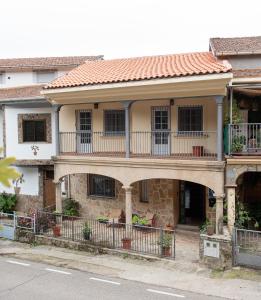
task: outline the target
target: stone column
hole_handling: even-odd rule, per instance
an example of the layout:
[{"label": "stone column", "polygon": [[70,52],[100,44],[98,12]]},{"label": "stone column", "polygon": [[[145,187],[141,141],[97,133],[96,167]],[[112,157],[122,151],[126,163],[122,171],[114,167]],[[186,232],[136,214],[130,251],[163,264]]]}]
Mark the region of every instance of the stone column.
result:
[{"label": "stone column", "polygon": [[56,212],[57,212],[61,213],[62,211],[62,203],[61,188],[61,182],[57,182],[55,185],[56,193]]},{"label": "stone column", "polygon": [[126,154],[126,158],[129,158],[130,156],[130,108],[133,101],[125,101],[121,103],[123,104],[125,111],[125,144]]},{"label": "stone column", "polygon": [[132,187],[130,186],[123,186],[123,188],[125,191],[125,203],[126,219],[126,224],[131,225],[132,225],[132,191]]},{"label": "stone column", "polygon": [[223,203],[224,195],[217,195],[216,198],[216,234],[223,234]]},{"label": "stone column", "polygon": [[55,140],[56,150],[56,154],[54,155],[58,156],[60,152],[60,141],[59,124],[59,112],[61,108],[61,105],[56,105],[52,106],[54,107],[55,116],[54,120],[55,128]]},{"label": "stone column", "polygon": [[235,220],[235,207],[236,189],[236,185],[232,186],[228,186],[226,187],[227,195],[227,209],[228,227],[229,231],[231,234],[234,228]]},{"label": "stone column", "polygon": [[222,161],[223,151],[223,96],[216,96],[215,98],[217,106],[217,157],[218,161]]}]

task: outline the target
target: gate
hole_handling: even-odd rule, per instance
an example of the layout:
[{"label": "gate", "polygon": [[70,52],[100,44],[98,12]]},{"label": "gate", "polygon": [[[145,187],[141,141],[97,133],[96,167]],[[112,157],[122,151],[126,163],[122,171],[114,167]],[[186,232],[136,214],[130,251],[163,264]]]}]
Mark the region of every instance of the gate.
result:
[{"label": "gate", "polygon": [[257,231],[241,229],[235,228],[234,231],[233,239],[234,253],[234,265],[238,265],[259,268],[261,268],[261,231]]},{"label": "gate", "polygon": [[16,218],[15,213],[9,214],[11,213],[6,213],[0,212],[0,237],[12,240],[16,239],[15,238],[15,234]]}]

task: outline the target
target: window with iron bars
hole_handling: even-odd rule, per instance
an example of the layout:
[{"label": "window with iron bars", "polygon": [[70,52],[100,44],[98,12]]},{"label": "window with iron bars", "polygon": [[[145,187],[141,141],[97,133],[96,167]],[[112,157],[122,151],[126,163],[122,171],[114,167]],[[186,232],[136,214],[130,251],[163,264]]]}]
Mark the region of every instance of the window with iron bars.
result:
[{"label": "window with iron bars", "polygon": [[115,180],[112,178],[106,176],[90,174],[88,177],[89,195],[90,196],[106,197],[111,198],[115,198]]},{"label": "window with iron bars", "polygon": [[104,130],[106,135],[124,135],[125,133],[125,111],[123,110],[105,110],[104,113]]}]

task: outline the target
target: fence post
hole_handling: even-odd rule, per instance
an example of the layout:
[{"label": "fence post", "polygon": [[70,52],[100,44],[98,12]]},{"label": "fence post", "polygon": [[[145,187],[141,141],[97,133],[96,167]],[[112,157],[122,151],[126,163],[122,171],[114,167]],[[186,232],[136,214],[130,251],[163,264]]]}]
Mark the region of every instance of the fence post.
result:
[{"label": "fence post", "polygon": [[161,226],[160,231],[160,256],[163,257],[163,229]]},{"label": "fence post", "polygon": [[115,230],[114,221],[114,217],[113,220],[112,226],[113,230],[112,234],[113,232],[113,247],[115,250]]},{"label": "fence post", "polygon": [[33,232],[35,235],[36,231],[36,214],[33,214]]},{"label": "fence post", "polygon": [[16,217],[16,213],[17,212],[13,211],[13,222],[14,230],[16,230],[16,224],[17,226]]},{"label": "fence post", "polygon": [[74,220],[73,219],[71,220],[72,224],[72,241],[74,241]]},{"label": "fence post", "polygon": [[175,260],[176,250],[176,240],[175,231],[173,231],[173,244],[174,242],[173,247],[173,257]]}]

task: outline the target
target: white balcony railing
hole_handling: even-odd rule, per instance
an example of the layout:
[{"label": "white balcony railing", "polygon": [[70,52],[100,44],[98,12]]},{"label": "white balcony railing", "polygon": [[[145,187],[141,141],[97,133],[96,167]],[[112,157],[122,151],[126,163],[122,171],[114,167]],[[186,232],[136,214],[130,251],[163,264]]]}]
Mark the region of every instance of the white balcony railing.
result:
[{"label": "white balcony railing", "polygon": [[[194,158],[216,158],[216,132],[204,131],[197,132],[193,131],[179,132],[164,131],[144,132],[139,132],[130,132],[130,157],[167,157]],[[60,132],[60,155],[80,155],[103,156],[120,156],[125,157],[126,153],[126,143],[124,131],[122,134],[116,134],[101,132],[80,131],[76,132]]]},{"label": "white balcony railing", "polygon": [[229,154],[236,154],[240,155],[245,154],[261,154],[261,123],[241,123],[239,124],[230,124],[229,127]]}]

